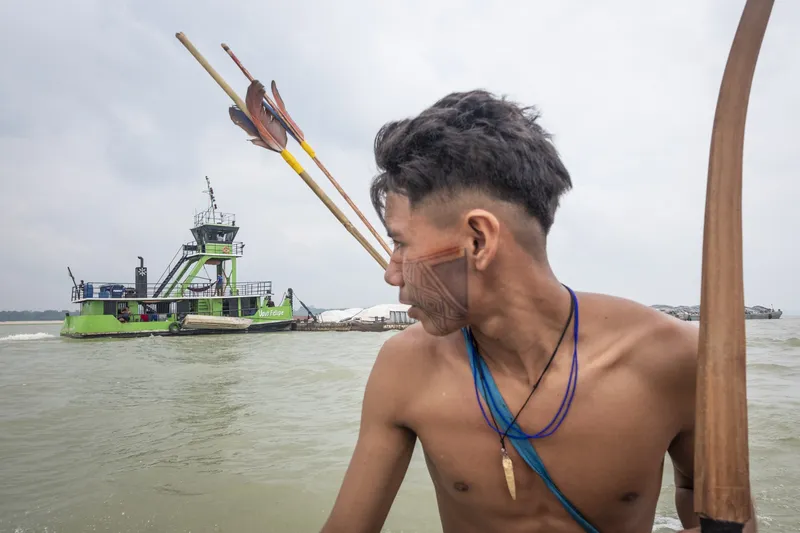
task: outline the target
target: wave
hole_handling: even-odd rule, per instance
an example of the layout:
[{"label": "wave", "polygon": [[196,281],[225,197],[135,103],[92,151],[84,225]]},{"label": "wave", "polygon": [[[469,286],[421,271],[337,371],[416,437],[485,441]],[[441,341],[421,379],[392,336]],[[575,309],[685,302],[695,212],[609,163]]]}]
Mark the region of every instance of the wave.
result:
[{"label": "wave", "polygon": [[682,531],[683,529],[682,525],[679,519],[671,517],[660,516],[656,516],[653,527],[653,532],[660,532],[665,530],[670,531]]},{"label": "wave", "polygon": [[0,342],[13,342],[24,341],[41,340],[51,338],[55,338],[55,335],[43,332],[38,332],[36,333],[28,333],[14,334],[2,337],[0,337]]}]

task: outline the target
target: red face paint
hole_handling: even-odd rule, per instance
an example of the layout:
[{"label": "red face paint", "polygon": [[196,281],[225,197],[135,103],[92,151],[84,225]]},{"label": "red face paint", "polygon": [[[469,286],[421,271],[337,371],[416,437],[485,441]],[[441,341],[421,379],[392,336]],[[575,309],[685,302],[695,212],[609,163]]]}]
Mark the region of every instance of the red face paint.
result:
[{"label": "red face paint", "polygon": [[404,299],[426,316],[427,320],[439,334],[444,335],[452,332],[466,325],[468,310],[467,280],[468,268],[466,249],[461,248],[451,248],[418,258],[404,260],[402,267],[405,292]]}]

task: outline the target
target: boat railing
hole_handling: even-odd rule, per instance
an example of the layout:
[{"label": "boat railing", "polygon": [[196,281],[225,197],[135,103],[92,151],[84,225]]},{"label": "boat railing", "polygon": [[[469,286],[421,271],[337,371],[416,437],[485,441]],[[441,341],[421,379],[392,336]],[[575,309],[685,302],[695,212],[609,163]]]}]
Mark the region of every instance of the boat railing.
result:
[{"label": "boat railing", "polygon": [[222,255],[229,255],[239,257],[243,255],[244,246],[244,242],[209,242],[201,245],[194,241],[183,244],[183,257],[199,254]]},{"label": "boat railing", "polygon": [[209,209],[199,213],[194,216],[194,223],[195,227],[203,225],[212,224],[235,226],[235,215],[230,213],[224,213]]},{"label": "boat railing", "polygon": [[255,316],[258,312],[260,308],[256,305],[252,305],[244,300],[241,305],[219,310],[189,311],[180,309],[177,302],[140,303],[132,305],[129,309],[128,322],[161,322],[171,320],[175,318],[179,320],[188,315],[193,315],[219,317],[227,317],[246,318]]},{"label": "boat railing", "polygon": [[251,297],[272,295],[272,281],[264,281],[229,283],[225,281],[222,286],[218,286],[214,280],[204,283],[177,284],[171,292],[163,291],[156,297],[154,295],[160,284],[142,284],[137,287],[136,283],[91,282],[72,287],[71,296],[71,301],[93,298],[142,300],[150,298],[165,298],[169,299],[207,297]]}]

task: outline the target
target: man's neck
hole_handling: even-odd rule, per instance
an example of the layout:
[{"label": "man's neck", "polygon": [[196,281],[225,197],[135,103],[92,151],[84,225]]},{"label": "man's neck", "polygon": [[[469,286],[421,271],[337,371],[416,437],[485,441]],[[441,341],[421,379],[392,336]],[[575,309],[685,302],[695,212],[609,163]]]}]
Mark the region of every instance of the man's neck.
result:
[{"label": "man's neck", "polygon": [[[510,277],[506,277],[490,292],[493,302],[486,302],[471,326],[482,356],[492,366],[498,370],[530,383],[534,383],[552,355],[570,314],[571,298],[569,292],[555,277],[547,264],[533,266]],[[573,347],[572,337],[567,330],[559,350]]]}]

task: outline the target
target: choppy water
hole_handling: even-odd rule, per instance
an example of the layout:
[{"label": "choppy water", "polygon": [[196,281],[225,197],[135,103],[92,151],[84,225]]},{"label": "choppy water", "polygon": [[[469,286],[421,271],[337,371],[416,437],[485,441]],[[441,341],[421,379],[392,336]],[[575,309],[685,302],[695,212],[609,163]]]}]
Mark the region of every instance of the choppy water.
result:
[{"label": "choppy water", "polygon": [[[132,532],[317,532],[330,510],[356,439],[363,388],[377,349],[391,333],[329,333],[238,335],[183,339],[155,338],[72,342],[58,337],[58,325],[0,326],[0,532],[74,532],[97,531]],[[800,364],[800,318],[748,322],[752,481],[763,532],[800,531]],[[441,531],[432,487],[419,448],[386,524],[386,532],[424,533]],[[679,530],[672,501],[671,472],[667,469],[655,532]]]}]

